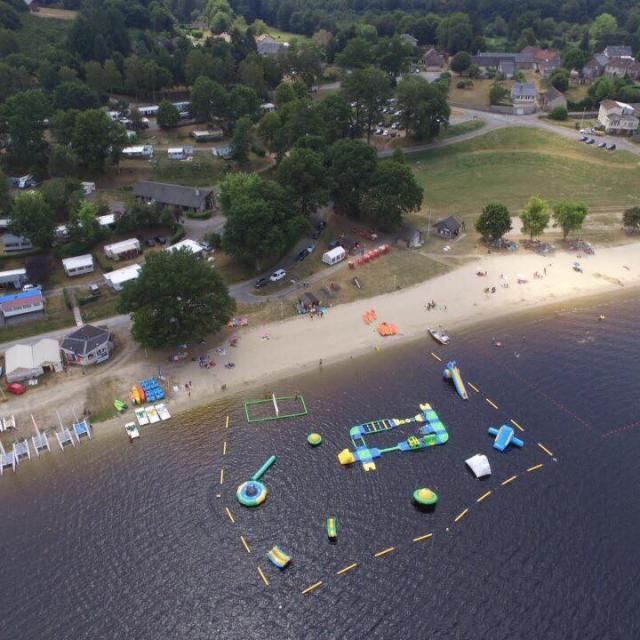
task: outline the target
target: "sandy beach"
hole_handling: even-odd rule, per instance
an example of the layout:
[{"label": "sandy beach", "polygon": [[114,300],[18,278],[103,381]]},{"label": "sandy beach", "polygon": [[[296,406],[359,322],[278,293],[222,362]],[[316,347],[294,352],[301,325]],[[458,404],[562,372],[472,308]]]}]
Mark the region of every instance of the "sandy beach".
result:
[{"label": "sandy beach", "polygon": [[[165,371],[170,387],[168,405],[173,412],[206,404],[220,397],[338,362],[353,356],[384,350],[404,341],[427,336],[427,328],[442,325],[447,329],[455,346],[455,331],[463,326],[494,320],[535,308],[640,285],[640,243],[598,249],[595,255],[577,257],[575,253],[557,252],[551,257],[521,252],[505,255],[484,255],[446,274],[407,289],[331,308],[321,317],[300,316],[261,326],[228,330],[215,337],[196,354],[208,352],[218,365],[205,370],[189,359],[168,368],[166,359],[136,350],[85,376],[76,371],[47,388],[30,391],[26,396],[10,399],[1,407],[4,414],[33,412],[43,427],[55,424],[52,408],[67,406],[71,397],[79,406],[86,399],[89,386],[99,386],[101,380],[117,380],[120,397],[125,397],[134,380],[151,375],[159,366]],[[382,321],[398,325],[399,335],[382,338],[375,328]],[[122,428],[125,419],[121,417],[98,424],[97,429]],[[375,310],[378,320],[368,326],[362,319],[368,310]],[[231,334],[239,338],[237,348],[227,345]],[[226,369],[222,365],[230,360],[236,364],[234,368]],[[580,261],[583,272],[574,271],[573,264]],[[435,309],[427,311],[427,302],[436,301]],[[226,354],[216,353],[215,347],[224,347]],[[28,414],[19,421],[27,426]],[[274,391],[284,392],[292,389],[277,389],[274,383]],[[186,382],[191,382],[190,393],[185,388]]]}]

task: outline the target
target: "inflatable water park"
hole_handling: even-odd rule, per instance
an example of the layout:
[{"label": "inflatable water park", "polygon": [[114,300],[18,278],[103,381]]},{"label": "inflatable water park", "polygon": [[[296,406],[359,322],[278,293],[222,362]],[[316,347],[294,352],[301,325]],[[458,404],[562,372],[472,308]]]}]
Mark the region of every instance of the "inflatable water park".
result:
[{"label": "inflatable water park", "polygon": [[488,429],[488,433],[495,437],[493,445],[493,448],[501,452],[505,452],[508,449],[510,445],[520,448],[524,447],[524,442],[520,438],[515,437],[513,428],[507,425],[503,425],[498,429],[492,427]]},{"label": "inflatable water park", "polygon": [[[387,453],[414,451],[447,443],[449,436],[445,427],[429,403],[422,403],[420,407],[420,413],[411,418],[401,419],[394,418],[376,420],[353,426],[350,430],[350,437],[354,447],[353,452],[346,448],[338,454],[338,459],[341,465],[348,465],[357,461],[361,462],[365,471],[375,470],[376,467],[374,461]],[[401,426],[419,424],[418,435],[413,435],[391,447],[383,448],[368,447],[365,437],[394,430]]]},{"label": "inflatable water park", "polygon": [[469,398],[463,381],[461,375],[460,370],[455,360],[447,363],[442,376],[447,380],[450,380],[453,384],[458,395],[464,400],[468,400]]},{"label": "inflatable water park", "polygon": [[255,507],[260,505],[266,500],[268,493],[266,485],[259,481],[276,460],[276,456],[272,455],[267,460],[253,476],[247,481],[238,486],[236,493],[237,500],[244,506],[249,507]]}]

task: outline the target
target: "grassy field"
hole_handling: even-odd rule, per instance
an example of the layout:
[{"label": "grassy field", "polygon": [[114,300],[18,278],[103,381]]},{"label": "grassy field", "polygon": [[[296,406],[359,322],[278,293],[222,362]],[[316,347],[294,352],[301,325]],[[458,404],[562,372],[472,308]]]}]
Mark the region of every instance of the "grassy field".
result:
[{"label": "grassy field", "polygon": [[410,159],[419,182],[425,189],[425,205],[436,215],[451,214],[478,214],[483,205],[491,201],[503,202],[514,211],[518,211],[532,194],[538,194],[552,201],[565,198],[581,199],[591,207],[624,208],[640,204],[640,193],[637,188],[640,178],[640,163],[637,157],[625,151],[610,153],[584,145],[572,140],[555,136],[549,132],[525,128],[509,128],[498,130],[462,143],[412,156]]},{"label": "grassy field", "polygon": [[289,42],[294,39],[295,39],[301,42],[311,42],[311,38],[303,35],[279,30],[274,27],[268,26],[267,34],[278,40],[282,40],[284,42]]}]

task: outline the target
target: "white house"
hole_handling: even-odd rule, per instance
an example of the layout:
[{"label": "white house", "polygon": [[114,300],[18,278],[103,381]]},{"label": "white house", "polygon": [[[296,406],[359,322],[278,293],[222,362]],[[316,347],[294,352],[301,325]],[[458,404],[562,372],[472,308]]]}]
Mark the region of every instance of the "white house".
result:
[{"label": "white house", "polygon": [[62,260],[63,267],[66,274],[69,277],[81,275],[88,273],[93,272],[95,267],[92,254],[85,254],[79,256],[67,258]]},{"label": "white house", "polygon": [[105,245],[104,248],[105,255],[112,260],[120,260],[134,257],[140,253],[141,249],[140,241],[134,237],[123,241],[111,244]]},{"label": "white house", "polygon": [[213,147],[211,151],[213,156],[227,160],[232,157],[232,148],[230,144],[222,145],[217,147]]},{"label": "white house", "polygon": [[0,272],[0,287],[10,287],[16,289],[20,289],[27,281],[26,269],[21,268],[19,269],[9,270]]},{"label": "white house", "polygon": [[599,121],[603,126],[607,134],[627,135],[631,135],[638,130],[640,122],[633,107],[628,104],[612,100],[603,100],[600,105],[598,116]]},{"label": "white house", "polygon": [[5,355],[6,378],[8,383],[18,382],[42,375],[46,371],[58,372],[62,371],[62,359],[59,345],[57,340],[46,338],[30,345],[22,344],[14,345],[6,350]]},{"label": "white house", "polygon": [[133,264],[103,275],[105,279],[113,290],[118,292],[122,290],[125,283],[137,279],[142,269],[141,265]]},{"label": "white house", "polygon": [[203,253],[203,249],[201,245],[197,242],[191,239],[185,239],[177,243],[166,248],[165,250],[170,252],[177,251],[182,249],[186,249],[190,253],[199,257]]},{"label": "white house", "polygon": [[260,108],[263,112],[268,113],[274,112],[276,109],[276,105],[270,102],[267,102],[260,105]]},{"label": "white house", "polygon": [[535,85],[532,83],[523,83],[515,82],[511,90],[511,97],[513,105],[514,115],[524,115],[534,113],[537,108],[536,102],[537,92]]}]

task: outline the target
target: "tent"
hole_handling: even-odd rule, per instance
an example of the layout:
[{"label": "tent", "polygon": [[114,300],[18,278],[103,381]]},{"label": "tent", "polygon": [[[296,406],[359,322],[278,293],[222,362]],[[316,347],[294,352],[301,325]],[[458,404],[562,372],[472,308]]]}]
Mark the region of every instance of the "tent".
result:
[{"label": "tent", "polygon": [[8,349],[5,354],[5,365],[7,382],[11,383],[26,380],[43,374],[45,370],[62,372],[62,358],[58,342],[53,339],[43,339],[31,345],[18,344]]},{"label": "tent", "polygon": [[330,265],[333,265],[338,263],[345,259],[346,255],[345,249],[341,245],[334,248],[324,253],[322,259],[323,263]]}]

